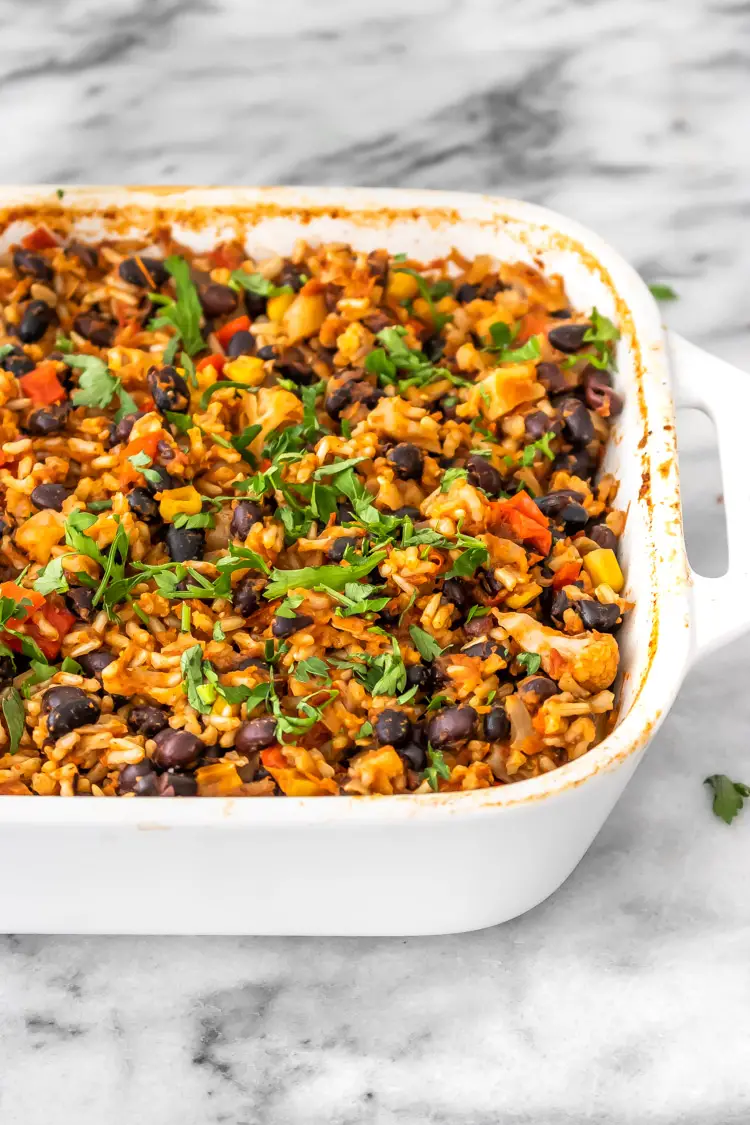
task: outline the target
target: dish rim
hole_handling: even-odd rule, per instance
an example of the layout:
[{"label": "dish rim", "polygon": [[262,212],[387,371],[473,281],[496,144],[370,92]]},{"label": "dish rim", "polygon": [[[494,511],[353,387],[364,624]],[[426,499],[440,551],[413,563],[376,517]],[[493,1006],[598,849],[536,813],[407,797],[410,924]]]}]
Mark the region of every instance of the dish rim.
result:
[{"label": "dish rim", "polygon": [[[254,218],[294,218],[302,224],[321,218],[344,218],[370,228],[399,220],[483,224],[493,229],[515,222],[540,229],[595,270],[612,295],[623,334],[633,351],[638,412],[641,489],[638,499],[645,503],[648,558],[651,603],[649,653],[627,715],[604,740],[580,758],[542,776],[502,786],[462,793],[409,794],[387,797],[339,796],[333,801],[315,797],[186,799],[148,804],[148,815],[141,800],[110,801],[45,801],[29,803],[22,797],[3,797],[0,820],[9,823],[42,821],[46,824],[107,825],[130,822],[142,830],[195,825],[233,827],[347,821],[353,823],[410,819],[429,807],[431,816],[525,807],[577,787],[602,772],[615,769],[649,743],[676,695],[688,663],[690,628],[690,578],[683,538],[673,401],[670,387],[665,341],[656,302],[640,277],[610,245],[579,223],[549,209],[508,197],[417,189],[306,187],[206,187],[144,186],[120,187],[26,185],[0,187],[0,231],[13,221],[39,221],[72,211],[78,217],[114,212],[123,223],[146,216],[204,226],[212,217],[244,226]],[[32,812],[40,804],[45,812]]]}]

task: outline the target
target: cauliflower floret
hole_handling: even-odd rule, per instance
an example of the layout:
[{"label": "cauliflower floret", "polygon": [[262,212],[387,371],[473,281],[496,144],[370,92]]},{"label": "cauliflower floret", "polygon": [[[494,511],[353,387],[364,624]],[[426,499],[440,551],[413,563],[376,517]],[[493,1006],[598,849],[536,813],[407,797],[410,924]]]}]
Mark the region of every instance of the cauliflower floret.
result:
[{"label": "cauliflower floret", "polygon": [[498,622],[524,650],[541,656],[544,672],[557,681],[566,671],[586,691],[595,692],[608,688],[616,677],[620,652],[613,636],[594,631],[572,636],[567,636],[541,624],[528,615],[521,613],[498,614]]},{"label": "cauliflower floret", "polygon": [[545,393],[544,387],[535,380],[535,367],[533,363],[525,363],[495,368],[486,376],[469,389],[466,402],[456,407],[457,417],[468,419],[481,415],[490,421],[494,421],[525,403],[531,403],[543,397]]}]

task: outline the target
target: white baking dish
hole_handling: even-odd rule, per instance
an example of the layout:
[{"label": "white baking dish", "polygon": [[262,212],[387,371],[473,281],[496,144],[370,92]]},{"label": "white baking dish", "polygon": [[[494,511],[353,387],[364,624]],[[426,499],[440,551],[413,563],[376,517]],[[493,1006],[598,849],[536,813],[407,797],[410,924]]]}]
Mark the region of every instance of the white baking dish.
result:
[{"label": "white baking dish", "polygon": [[[595,305],[622,326],[618,377],[626,402],[606,463],[621,479],[619,505],[630,510],[622,550],[630,596],[638,603],[623,632],[619,724],[603,743],[577,761],[537,780],[459,795],[316,799],[0,799],[0,852],[5,858],[0,907],[0,931],[26,932],[274,934],[426,934],[475,929],[510,919],[544,900],[570,874],[594,838],[673,701],[691,660],[750,625],[746,600],[731,597],[749,578],[747,517],[750,483],[740,464],[750,386],[738,371],[673,336],[668,351],[655,302],[637,274],[599,238],[561,216],[514,200],[433,192],[330,189],[67,189],[61,205],[52,188],[0,189],[0,249],[63,205],[84,235],[147,230],[156,219],[174,222],[183,240],[199,247],[239,231],[249,249],[289,251],[296,239],[349,241],[365,250],[383,246],[427,259],[456,245],[463,253],[532,260],[563,276],[574,307],[586,310]],[[729,572],[713,581],[691,574],[683,545],[670,374],[684,400],[708,411],[717,422],[729,536]]]}]

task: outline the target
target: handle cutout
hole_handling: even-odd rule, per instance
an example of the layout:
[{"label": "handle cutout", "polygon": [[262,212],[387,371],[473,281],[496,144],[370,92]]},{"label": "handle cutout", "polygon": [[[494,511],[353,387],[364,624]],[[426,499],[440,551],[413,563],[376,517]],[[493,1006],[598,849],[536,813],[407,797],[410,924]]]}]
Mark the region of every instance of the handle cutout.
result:
[{"label": "handle cutout", "polygon": [[678,451],[679,451],[684,534],[690,564],[697,573],[706,577],[719,577],[727,573],[728,563],[727,529],[716,427],[712,419],[700,409],[689,407],[678,407],[676,414]]}]

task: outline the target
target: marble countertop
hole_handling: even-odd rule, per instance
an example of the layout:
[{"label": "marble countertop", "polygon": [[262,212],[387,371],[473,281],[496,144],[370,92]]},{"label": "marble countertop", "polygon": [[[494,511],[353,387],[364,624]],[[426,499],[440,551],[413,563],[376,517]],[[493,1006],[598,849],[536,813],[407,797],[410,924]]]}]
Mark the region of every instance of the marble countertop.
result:
[{"label": "marble countertop", "polygon": [[[750,842],[750,811],[729,828],[712,816],[702,779],[719,771],[750,781],[748,664],[750,639],[727,648],[695,669],[637,775],[577,871],[550,901],[506,926],[464,936],[400,940],[361,940],[0,937],[0,1119],[4,1125],[129,1125],[134,1121],[187,1125],[265,1125],[389,1123],[471,1125],[580,1122],[730,1125],[750,1118],[750,899],[746,892]],[[572,214],[612,241],[649,280],[669,281],[681,294],[666,318],[695,341],[749,368],[750,147],[746,144],[750,7],[742,0],[671,0],[658,6],[609,0],[427,0],[270,5],[238,0],[0,0],[0,107],[3,182],[348,183],[475,189],[519,195]],[[724,558],[719,476],[707,424],[683,416],[680,427],[688,539],[695,564],[717,574]],[[41,890],[47,877],[75,880],[75,872],[31,873]]]}]

